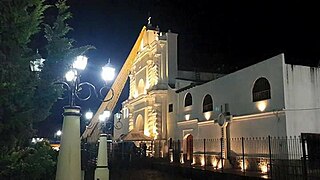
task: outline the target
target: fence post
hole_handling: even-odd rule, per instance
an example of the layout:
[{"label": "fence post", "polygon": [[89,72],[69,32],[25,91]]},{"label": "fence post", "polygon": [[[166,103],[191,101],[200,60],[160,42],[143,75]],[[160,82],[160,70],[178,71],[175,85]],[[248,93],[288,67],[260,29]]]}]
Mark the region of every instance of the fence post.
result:
[{"label": "fence post", "polygon": [[159,158],[162,158],[163,157],[162,144],[161,140],[158,140],[159,144],[159,152],[158,150],[159,154]]},{"label": "fence post", "polygon": [[207,165],[206,160],[206,139],[203,139],[204,147],[204,169],[206,169],[206,163]]},{"label": "fence post", "polygon": [[[172,162],[174,161],[174,155],[176,147],[176,143],[175,140],[172,140],[171,153],[172,151]],[[171,156],[170,153],[169,155],[170,157]],[[171,157],[168,158],[170,159]]]},{"label": "fence post", "polygon": [[177,143],[177,152],[175,153],[176,157],[175,159],[174,157],[175,161],[175,162],[179,162],[180,158],[181,150],[180,144],[180,140],[178,140]]},{"label": "fence post", "polygon": [[121,160],[124,160],[124,144],[122,142],[121,147]]},{"label": "fence post", "polygon": [[269,134],[268,138],[268,142],[269,152],[269,158],[270,172],[270,176],[272,179],[272,155],[271,142],[271,138]]},{"label": "fence post", "polygon": [[241,138],[242,144],[242,162],[243,160],[242,164],[243,172],[244,174],[246,170],[245,169],[245,156],[244,151],[245,153],[244,144],[244,138],[243,137]]},{"label": "fence post", "polygon": [[173,157],[173,162],[176,162],[176,156],[178,149],[178,140],[176,140],[175,142],[174,140],[174,144]]},{"label": "fence post", "polygon": [[223,152],[223,138],[220,138],[220,142],[221,152],[221,160],[220,158],[221,164],[221,169],[223,173],[224,167],[223,159],[224,161]]},{"label": "fence post", "polygon": [[170,145],[170,140],[168,140],[167,147],[167,158],[169,161],[170,163],[170,149],[171,143]]},{"label": "fence post", "polygon": [[304,135],[303,134],[302,132],[301,137],[302,144],[303,160],[303,179],[306,180],[308,179],[307,164],[306,150],[305,141],[306,140]]}]

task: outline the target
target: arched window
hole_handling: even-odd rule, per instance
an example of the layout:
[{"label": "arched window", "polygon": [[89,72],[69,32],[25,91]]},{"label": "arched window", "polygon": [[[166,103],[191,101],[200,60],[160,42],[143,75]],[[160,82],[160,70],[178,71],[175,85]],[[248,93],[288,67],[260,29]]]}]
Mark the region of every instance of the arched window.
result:
[{"label": "arched window", "polygon": [[140,79],[138,85],[138,95],[144,94],[144,92],[145,84],[143,79]]},{"label": "arched window", "polygon": [[271,99],[271,93],[269,81],[265,78],[261,77],[256,80],[254,84],[253,91],[252,89],[253,102],[269,99]]},{"label": "arched window", "polygon": [[185,105],[184,106],[186,107],[192,105],[192,97],[190,93],[187,93],[186,97],[185,98]]},{"label": "arched window", "polygon": [[142,115],[139,114],[136,119],[135,125],[135,129],[139,131],[143,131],[144,129],[144,124]]},{"label": "arched window", "polygon": [[212,97],[208,94],[207,94],[204,99],[203,102],[203,112],[213,111],[213,102]]}]

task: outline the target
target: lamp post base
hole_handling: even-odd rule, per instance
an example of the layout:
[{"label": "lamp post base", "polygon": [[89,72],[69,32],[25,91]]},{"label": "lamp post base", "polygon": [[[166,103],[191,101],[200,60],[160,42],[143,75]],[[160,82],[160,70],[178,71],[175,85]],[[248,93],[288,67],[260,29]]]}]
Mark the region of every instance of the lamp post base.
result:
[{"label": "lamp post base", "polygon": [[94,179],[97,180],[109,180],[109,173],[108,164],[107,139],[107,134],[101,134],[99,140],[100,141],[99,144],[98,154],[97,161],[97,166],[95,171],[95,175]]},{"label": "lamp post base", "polygon": [[95,172],[95,178],[93,179],[98,180],[109,180],[109,170],[107,166],[103,167],[105,166],[103,166],[98,167],[97,165]]},{"label": "lamp post base", "polygon": [[58,159],[56,176],[56,180],[81,180],[81,170],[80,135],[80,118],[81,114],[80,111],[80,107],[74,106],[68,106],[64,108],[64,117],[62,131],[59,154]]}]

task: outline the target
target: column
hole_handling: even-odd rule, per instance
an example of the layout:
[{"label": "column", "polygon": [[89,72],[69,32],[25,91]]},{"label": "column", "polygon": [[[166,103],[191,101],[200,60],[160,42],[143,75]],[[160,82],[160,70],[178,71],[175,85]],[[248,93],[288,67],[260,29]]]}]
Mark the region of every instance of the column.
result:
[{"label": "column", "polygon": [[98,153],[96,170],[95,171],[95,175],[94,179],[97,180],[109,180],[109,176],[108,161],[107,143],[107,134],[101,134],[99,140],[100,140],[99,145]]},{"label": "column", "polygon": [[58,158],[57,170],[56,175],[56,180],[81,180],[81,159],[80,136],[80,118],[81,114],[80,111],[80,107],[76,106],[65,106],[63,115],[64,117],[60,144],[60,148]]}]

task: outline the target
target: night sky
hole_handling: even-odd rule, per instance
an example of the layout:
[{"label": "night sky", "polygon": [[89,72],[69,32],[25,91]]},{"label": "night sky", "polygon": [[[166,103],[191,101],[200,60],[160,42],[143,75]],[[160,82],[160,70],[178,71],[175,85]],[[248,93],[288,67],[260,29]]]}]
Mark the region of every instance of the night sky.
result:
[{"label": "night sky", "polygon": [[[120,71],[121,67],[130,51],[143,25],[146,25],[148,16],[152,16],[151,23],[155,26],[159,25],[160,31],[169,31],[178,33],[178,67],[182,70],[192,70],[228,73],[256,63],[281,53],[285,53],[286,63],[318,66],[320,45],[319,10],[317,4],[300,0],[283,1],[273,0],[212,1],[164,0],[68,0],[73,17],[68,23],[74,30],[68,35],[76,41],[75,46],[92,45],[97,48],[88,52],[89,63],[82,80],[91,82],[97,86],[101,85],[99,68],[106,63],[109,57],[113,65]],[[62,108],[65,102],[59,101],[52,109],[52,115],[45,121],[37,125],[39,136],[52,136],[55,131],[61,128],[62,122]],[[99,107],[100,103],[95,98],[89,101],[77,103],[82,107],[83,112],[90,108],[94,111]],[[123,101],[128,95],[128,86],[126,86],[119,102]],[[119,104],[115,110],[119,110]]]}]

